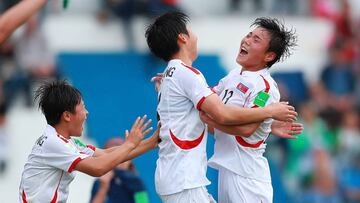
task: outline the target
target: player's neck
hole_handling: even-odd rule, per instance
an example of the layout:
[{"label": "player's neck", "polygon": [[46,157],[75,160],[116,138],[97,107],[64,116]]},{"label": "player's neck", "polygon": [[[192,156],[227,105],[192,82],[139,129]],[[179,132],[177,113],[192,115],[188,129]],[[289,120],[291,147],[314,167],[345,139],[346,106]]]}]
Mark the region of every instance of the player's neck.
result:
[{"label": "player's neck", "polygon": [[170,59],[179,59],[184,63],[189,66],[192,66],[193,61],[189,55],[183,52],[179,51],[178,53],[174,54],[172,58]]},{"label": "player's neck", "polygon": [[260,70],[268,68],[265,66],[242,66],[242,71],[247,71],[256,72]]},{"label": "player's neck", "polygon": [[69,139],[71,138],[70,135],[69,131],[67,130],[66,126],[64,126],[60,123],[58,124],[54,126],[53,126],[56,130],[56,132],[65,138]]}]

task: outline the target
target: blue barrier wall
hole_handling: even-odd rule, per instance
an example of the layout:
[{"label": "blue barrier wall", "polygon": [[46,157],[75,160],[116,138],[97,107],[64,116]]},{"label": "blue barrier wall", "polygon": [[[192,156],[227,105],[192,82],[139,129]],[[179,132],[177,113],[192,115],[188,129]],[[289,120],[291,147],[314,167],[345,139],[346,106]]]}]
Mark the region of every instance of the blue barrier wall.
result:
[{"label": "blue barrier wall", "polygon": [[[59,67],[63,74],[82,92],[86,107],[90,113],[87,120],[87,134],[96,141],[100,148],[109,138],[117,136],[123,137],[125,129],[130,129],[132,124],[136,117],[146,114],[153,119],[152,127],[156,127],[156,115],[157,95],[152,84],[149,79],[158,72],[162,72],[166,64],[147,54],[125,53],[64,53],[59,56]],[[145,183],[152,203],[161,202],[155,191],[154,177],[157,155],[157,150],[154,150],[135,159],[134,161],[138,171]],[[213,87],[226,73],[219,63],[219,58],[214,55],[201,55],[193,65],[201,71],[207,79],[209,85]],[[208,177],[212,183],[208,188],[209,192],[217,199],[217,172],[209,167],[208,172]],[[213,153],[214,139],[209,135],[207,152],[209,157]]]}]

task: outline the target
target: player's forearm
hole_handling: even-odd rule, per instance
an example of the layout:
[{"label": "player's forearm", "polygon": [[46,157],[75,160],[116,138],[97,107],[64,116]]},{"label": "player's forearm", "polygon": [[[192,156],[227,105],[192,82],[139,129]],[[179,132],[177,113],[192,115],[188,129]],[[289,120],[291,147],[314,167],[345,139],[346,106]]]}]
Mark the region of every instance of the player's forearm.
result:
[{"label": "player's forearm", "polygon": [[241,125],[245,124],[261,122],[268,118],[272,118],[272,112],[268,110],[270,109],[264,108],[243,108],[227,105],[226,107],[225,104],[223,109],[222,107],[222,118],[221,122],[217,122],[223,125]]},{"label": "player's forearm", "polygon": [[261,122],[266,119],[272,117],[271,109],[267,108],[268,107],[262,108],[244,108],[227,105],[224,105],[218,97],[218,96],[213,94],[207,97],[201,106],[201,110],[209,115],[218,123],[224,125],[238,125],[259,122]]},{"label": "player's forearm", "polygon": [[0,44],[1,44],[10,36],[13,31],[21,25],[35,13],[46,4],[47,0],[22,0],[21,2],[17,4],[13,7],[6,11],[5,12],[5,13],[0,16]]},{"label": "player's forearm", "polygon": [[157,146],[153,137],[151,137],[147,139],[142,141],[135,149],[130,152],[126,158],[126,160],[130,160],[139,156],[151,150],[156,148]]},{"label": "player's forearm", "polygon": [[92,176],[99,177],[103,175],[111,170],[119,164],[127,160],[128,154],[136,147],[133,143],[125,142],[125,143],[118,147],[116,149],[109,153],[104,153],[103,155],[96,157],[89,157],[81,161],[76,165],[75,169],[77,170],[85,173]]},{"label": "player's forearm", "polygon": [[110,148],[104,149],[102,150],[106,153],[110,153],[117,149],[119,146],[115,146]]}]

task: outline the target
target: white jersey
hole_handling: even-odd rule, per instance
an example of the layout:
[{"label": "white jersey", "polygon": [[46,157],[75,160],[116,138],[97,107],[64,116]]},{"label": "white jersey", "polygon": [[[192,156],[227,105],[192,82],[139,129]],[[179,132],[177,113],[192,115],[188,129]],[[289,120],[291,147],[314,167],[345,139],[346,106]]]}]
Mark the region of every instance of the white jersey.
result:
[{"label": "white jersey", "polygon": [[[265,182],[271,182],[270,172],[267,160],[263,155],[265,151],[266,145],[265,141],[271,131],[272,119],[266,119],[250,137],[232,136],[216,129],[215,130],[215,145],[214,154],[209,161],[210,166],[218,169],[221,167],[231,171],[241,176]],[[268,69],[264,69],[254,72],[246,71],[242,71],[239,69],[235,69],[222,79],[214,89],[220,96],[225,104],[240,106],[240,107],[253,108],[269,105],[269,104],[280,101],[280,94],[276,83],[269,74]]]},{"label": "white jersey", "polygon": [[76,139],[67,139],[58,134],[52,126],[48,125],[43,135],[39,137],[32,149],[32,151],[28,158],[23,170],[19,191],[19,202],[24,203],[28,202],[35,203],[49,202],[52,203],[65,203],[67,199],[69,191],[69,185],[76,175],[73,171],[77,163],[83,159],[93,155],[95,150],[95,147],[88,145],[86,146]]},{"label": "white jersey", "polygon": [[168,195],[180,192],[184,190],[204,186],[211,183],[206,177],[207,163],[206,149],[207,135],[207,130],[205,124],[199,119],[199,110],[206,97],[214,93],[208,86],[204,77],[201,72],[194,68],[186,65],[179,60],[170,60],[164,72],[164,77],[162,80],[158,97],[159,103],[157,109],[161,124],[160,135],[161,141],[159,144],[159,156],[157,163],[155,178],[156,190],[159,195]]}]

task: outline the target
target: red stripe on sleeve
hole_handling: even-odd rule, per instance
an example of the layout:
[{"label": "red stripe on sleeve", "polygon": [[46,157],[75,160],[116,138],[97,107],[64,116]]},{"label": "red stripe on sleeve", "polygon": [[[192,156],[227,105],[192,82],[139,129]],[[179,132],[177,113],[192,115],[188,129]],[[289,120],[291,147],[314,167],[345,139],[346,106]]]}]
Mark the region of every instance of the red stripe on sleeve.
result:
[{"label": "red stripe on sleeve", "polygon": [[209,87],[209,88],[212,92],[216,94],[217,93],[213,88]]},{"label": "red stripe on sleeve", "polygon": [[200,112],[201,110],[201,106],[205,100],[205,97],[202,97],[198,103],[196,107]]},{"label": "red stripe on sleeve", "polygon": [[71,173],[75,167],[82,159],[79,157],[73,161],[68,170],[69,173]]},{"label": "red stripe on sleeve", "polygon": [[96,147],[92,145],[88,145],[85,147],[89,148],[94,151],[96,150]]}]

